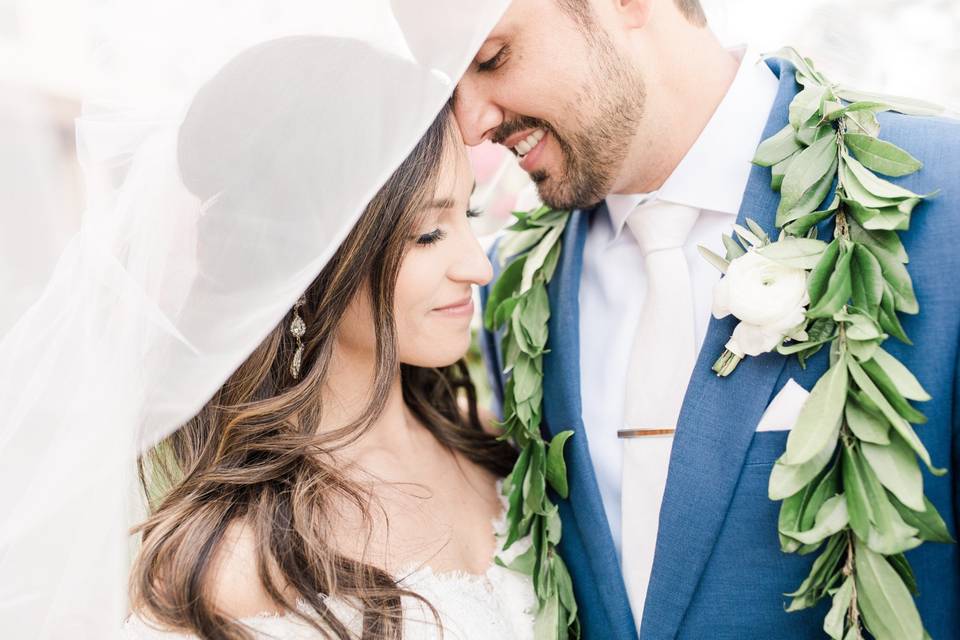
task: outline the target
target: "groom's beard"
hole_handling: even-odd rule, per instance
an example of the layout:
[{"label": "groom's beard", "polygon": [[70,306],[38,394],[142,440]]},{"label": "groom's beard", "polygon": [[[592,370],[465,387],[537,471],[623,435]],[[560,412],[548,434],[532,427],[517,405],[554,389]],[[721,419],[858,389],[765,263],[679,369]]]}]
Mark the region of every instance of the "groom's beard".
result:
[{"label": "groom's beard", "polygon": [[526,129],[542,128],[552,136],[561,150],[560,169],[539,169],[530,173],[543,203],[557,209],[572,209],[589,207],[603,200],[610,191],[615,179],[622,170],[624,161],[643,114],[645,93],[643,81],[635,69],[630,68],[608,47],[600,47],[594,62],[595,76],[576,94],[576,99],[563,111],[572,115],[569,124],[561,125],[526,116],[502,125],[493,137],[493,141],[501,141],[513,133]]}]

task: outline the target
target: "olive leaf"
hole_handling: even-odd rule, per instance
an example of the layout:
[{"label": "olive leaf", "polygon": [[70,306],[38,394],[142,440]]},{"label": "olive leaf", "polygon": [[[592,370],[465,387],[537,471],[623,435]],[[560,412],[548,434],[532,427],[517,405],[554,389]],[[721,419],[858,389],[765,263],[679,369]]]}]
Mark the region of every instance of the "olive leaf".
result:
[{"label": "olive leaf", "polygon": [[732,237],[724,235],[722,236],[722,240],[727,252],[726,255],[726,260],[730,261],[745,254],[747,252]]},{"label": "olive leaf", "polygon": [[904,505],[893,496],[890,501],[903,519],[905,523],[919,531],[919,535],[922,539],[935,542],[951,543],[955,542],[942,518],[933,504],[924,496],[924,509],[920,511],[915,511]]},{"label": "olive leaf", "polygon": [[768,495],[771,500],[782,500],[794,495],[801,490],[822,471],[833,456],[834,448],[834,443],[828,441],[827,445],[808,461],[800,465],[789,465],[784,462],[784,455],[774,463],[768,484]]},{"label": "olive leaf", "polygon": [[920,309],[913,288],[912,281],[904,264],[885,250],[878,247],[870,247],[870,251],[877,259],[880,264],[883,275],[893,299],[895,309],[908,314],[916,314]]},{"label": "olive leaf", "polygon": [[814,526],[807,531],[786,531],[782,534],[804,544],[814,544],[818,543],[842,530],[849,522],[846,502],[844,496],[840,494],[830,498],[823,503],[816,515]]},{"label": "olive leaf", "polygon": [[505,264],[510,259],[526,251],[538,243],[548,231],[548,228],[538,227],[531,227],[513,234],[508,235],[503,243],[498,249],[498,254],[501,266]]},{"label": "olive leaf", "polygon": [[842,251],[831,274],[824,294],[819,298],[817,303],[812,305],[807,312],[807,317],[814,318],[833,317],[849,299],[852,293],[852,284],[850,274],[850,264],[854,253],[848,249]]},{"label": "olive leaf", "polygon": [[[777,213],[778,217],[777,226],[782,226],[783,216],[791,211],[800,201],[803,195],[825,177],[837,161],[837,155],[835,141],[828,136],[817,141],[797,155],[786,172],[781,188],[781,199]],[[814,210],[818,202],[809,211]]]},{"label": "olive leaf", "polygon": [[825,87],[816,85],[806,87],[795,96],[788,108],[788,119],[793,128],[797,129],[806,122],[816,113],[820,110],[825,94]]},{"label": "olive leaf", "polygon": [[872,253],[864,246],[855,243],[853,251],[854,255],[851,267],[851,293],[854,305],[866,311],[870,317],[875,317],[879,310],[880,304],[882,298],[884,281],[881,266]]},{"label": "olive leaf", "polygon": [[754,164],[765,167],[772,166],[803,148],[796,140],[794,127],[789,124],[778,132],[760,144],[753,159]]},{"label": "olive leaf", "polygon": [[559,433],[551,440],[547,454],[547,459],[546,474],[551,486],[559,494],[562,499],[568,497],[568,487],[566,475],[566,466],[563,455],[564,446],[567,441],[574,433],[571,429]]},{"label": "olive leaf", "polygon": [[485,311],[484,321],[487,328],[492,331],[496,329],[499,324],[494,322],[494,315],[500,305],[510,298],[519,286],[526,258],[525,256],[513,261],[499,276],[491,288]]},{"label": "olive leaf", "polygon": [[726,273],[730,263],[727,259],[721,257],[709,249],[702,245],[698,245],[698,251],[707,261],[722,273]]},{"label": "olive leaf", "polygon": [[817,603],[840,578],[840,574],[837,570],[845,550],[844,536],[837,535],[832,537],[814,562],[808,575],[795,592],[785,594],[793,598],[786,611],[796,611],[811,607]]},{"label": "olive leaf", "polygon": [[877,640],[922,640],[924,631],[916,607],[905,584],[898,574],[884,557],[871,551],[868,547],[855,539],[855,581],[858,597],[858,603],[868,629]]},{"label": "olive leaf", "polygon": [[844,141],[855,157],[866,167],[877,172],[894,177],[907,175],[916,171],[922,167],[922,163],[907,152],[892,144],[869,135],[849,132],[844,137]]},{"label": "olive leaf", "polygon": [[879,365],[876,360],[872,359],[862,363],[862,367],[881,391],[887,400],[902,417],[909,422],[917,424],[924,424],[927,420],[923,414],[912,406],[897,388],[895,383]]},{"label": "olive leaf", "polygon": [[848,221],[851,239],[856,243],[865,245],[872,250],[876,248],[887,252],[896,260],[903,264],[908,263],[908,256],[896,232],[885,230],[871,230],[865,229],[854,221]]},{"label": "olive leaf", "polygon": [[777,242],[766,245],[756,250],[758,254],[787,266],[803,269],[811,269],[816,265],[827,246],[825,242],[813,239],[788,237]]},{"label": "olive leaf", "polygon": [[848,130],[861,132],[867,135],[876,136],[880,130],[880,125],[875,112],[868,110],[857,111],[846,113],[842,119],[843,123]]},{"label": "olive leaf", "polygon": [[557,225],[550,229],[539,244],[537,244],[529,254],[523,266],[522,277],[520,287],[520,293],[524,293],[531,288],[533,284],[534,274],[543,266],[550,251],[555,243],[558,242],[565,228],[563,225]]},{"label": "olive leaf", "polygon": [[784,177],[789,167],[796,155],[794,154],[775,164],[771,168],[771,189],[775,191],[780,191]]},{"label": "olive leaf", "polygon": [[827,247],[822,254],[817,264],[813,269],[808,277],[808,290],[811,306],[815,306],[821,299],[823,295],[827,290],[829,280],[834,272],[836,263],[839,256],[839,239],[834,239]]},{"label": "olive leaf", "polygon": [[816,225],[825,220],[835,215],[840,203],[840,198],[835,196],[829,205],[823,209],[801,215],[795,215],[791,214],[784,219],[785,225],[783,229],[785,232],[793,236],[801,236],[811,231],[816,230]]},{"label": "olive leaf", "polygon": [[738,224],[734,224],[733,227],[734,231],[743,243],[749,247],[756,247],[763,246],[764,242],[756,235],[753,232]]},{"label": "olive leaf", "polygon": [[845,620],[853,594],[854,581],[852,577],[847,577],[833,596],[832,605],[825,618],[823,628],[825,632],[829,636],[835,640],[842,640]]},{"label": "olive leaf", "polygon": [[889,444],[890,440],[889,436],[890,424],[881,413],[867,409],[862,401],[858,399],[858,392],[852,390],[848,396],[845,411],[845,417],[847,425],[856,437],[863,442],[884,445]]},{"label": "olive leaf", "polygon": [[853,379],[865,394],[879,409],[899,434],[925,463],[930,471],[936,475],[943,475],[946,470],[934,468],[929,453],[909,424],[890,404],[887,399],[862,368],[852,359],[848,359],[847,364]]},{"label": "olive leaf", "polygon": [[931,399],[930,395],[926,392],[912,373],[898,360],[881,348],[877,350],[873,359],[876,363],[892,381],[899,393],[908,399],[918,401],[927,401]]},{"label": "olive leaf", "polygon": [[785,455],[782,460],[784,464],[794,466],[801,465],[809,461],[826,447],[834,443],[838,435],[844,407],[847,390],[847,367],[844,359],[839,359],[815,385],[806,400],[795,423],[788,436]]},{"label": "olive leaf", "polygon": [[940,115],[944,110],[942,106],[930,102],[909,98],[884,95],[840,86],[835,89],[838,97],[851,102],[866,101],[874,101],[883,103],[888,109],[909,115],[927,116]]},{"label": "olive leaf", "polygon": [[895,431],[890,436],[890,442],[885,445],[863,442],[861,448],[864,457],[877,476],[881,484],[885,487],[907,506],[916,511],[924,510],[922,475],[912,450]]},{"label": "olive leaf", "polygon": [[838,486],[838,466],[835,462],[820,478],[819,481],[807,484],[804,490],[793,495],[782,502],[778,520],[778,530],[782,551],[790,553],[800,550],[801,544],[798,540],[788,537],[785,532],[796,531],[807,531],[813,526],[818,512],[825,501],[837,494]]}]

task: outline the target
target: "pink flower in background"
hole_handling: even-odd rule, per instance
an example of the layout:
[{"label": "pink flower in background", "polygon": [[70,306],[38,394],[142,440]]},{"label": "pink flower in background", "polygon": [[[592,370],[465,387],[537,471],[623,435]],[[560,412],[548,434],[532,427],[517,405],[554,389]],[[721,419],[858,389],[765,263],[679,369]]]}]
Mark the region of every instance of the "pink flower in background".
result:
[{"label": "pink flower in background", "polygon": [[511,213],[514,208],[519,193],[530,184],[527,174],[519,167],[515,158],[502,146],[486,141],[479,145],[467,148],[477,181],[476,203],[485,213],[481,228],[477,230],[483,234],[495,232],[508,223]]}]

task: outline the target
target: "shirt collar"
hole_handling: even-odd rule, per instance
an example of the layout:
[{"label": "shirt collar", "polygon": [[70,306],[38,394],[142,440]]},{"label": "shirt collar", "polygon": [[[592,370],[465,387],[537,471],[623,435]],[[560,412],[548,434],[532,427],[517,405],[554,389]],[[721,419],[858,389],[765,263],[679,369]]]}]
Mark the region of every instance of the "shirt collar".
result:
[{"label": "shirt collar", "polygon": [[740,60],[740,66],[730,87],[698,138],[659,190],[643,194],[612,194],[607,196],[606,202],[616,239],[621,233],[627,218],[637,205],[655,199],[686,205],[702,210],[716,211],[736,216],[739,210],[754,156],[778,89],[778,79],[754,49],[741,45],[728,50]]}]

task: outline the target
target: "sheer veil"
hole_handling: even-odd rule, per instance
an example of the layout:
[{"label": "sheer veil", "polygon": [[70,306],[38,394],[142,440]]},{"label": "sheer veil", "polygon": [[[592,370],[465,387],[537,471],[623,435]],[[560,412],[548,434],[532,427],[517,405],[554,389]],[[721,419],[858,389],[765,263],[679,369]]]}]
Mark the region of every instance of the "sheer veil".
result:
[{"label": "sheer veil", "polygon": [[[116,636],[127,611],[126,582],[132,548],[127,529],[138,517],[135,495],[135,456],[192,417],[283,316],[325,264],[369,200],[427,129],[508,0],[379,0],[262,2],[213,0],[117,0],[97,17],[105,37],[99,57],[103,71],[77,122],[78,153],[85,175],[87,203],[80,227],[63,250],[41,296],[0,339],[0,624],[4,638],[108,638]],[[208,95],[231,91],[233,109],[216,115],[216,126],[193,127],[194,115],[208,108]],[[271,153],[251,156],[247,151],[266,137]],[[16,221],[3,216],[4,233],[16,233]],[[35,267],[23,260],[22,275],[27,279]],[[254,55],[258,64],[236,64]]]}]

